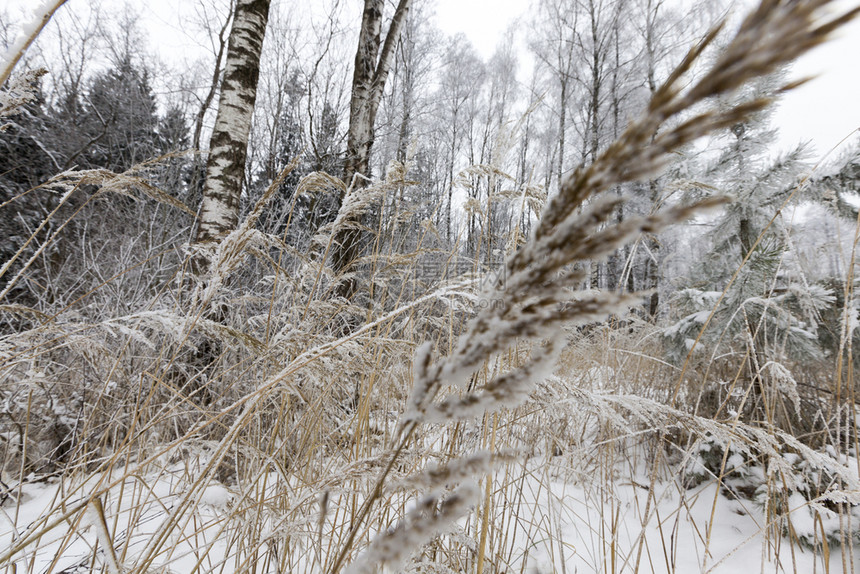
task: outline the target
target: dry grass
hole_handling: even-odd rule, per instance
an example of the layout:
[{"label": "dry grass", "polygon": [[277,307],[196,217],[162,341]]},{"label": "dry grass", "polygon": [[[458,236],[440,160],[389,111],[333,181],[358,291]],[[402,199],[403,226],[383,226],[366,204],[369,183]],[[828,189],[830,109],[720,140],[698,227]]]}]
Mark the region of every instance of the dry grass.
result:
[{"label": "dry grass", "polygon": [[[9,546],[0,552],[0,564],[9,572],[366,572],[384,566],[424,572],[511,572],[542,564],[563,570],[573,551],[588,553],[588,563],[608,571],[668,571],[675,565],[673,550],[689,536],[660,513],[670,509],[676,523],[704,497],[713,497],[710,512],[691,519],[705,570],[724,557],[710,555],[720,489],[690,491],[665,473],[688,468],[701,444],[722,445],[722,459],[709,471],[725,485],[738,460],[751,469],[767,467],[763,534],[767,553],[786,543],[794,553],[798,538],[785,511],[802,475],[798,460],[823,483],[803,506],[817,509],[822,532],[808,543],[829,554],[822,516],[835,511],[844,548],[851,545],[854,498],[860,489],[855,473],[838,456],[855,437],[852,373],[836,370],[836,397],[824,425],[838,458],[811,447],[783,428],[753,425],[700,408],[708,382],[731,373],[665,363],[656,329],[647,323],[602,321],[638,303],[635,296],[579,291],[585,263],[608,255],[643,232],[653,233],[720,204],[718,200],[667,208],[654,215],[612,223],[619,198],[600,195],[615,186],[657,173],[674,150],[714,130],[728,126],[769,103],[758,99],[730,109],[710,109],[709,101],[791,61],[857,12],[826,21],[815,18],[825,1],[785,2],[766,0],[746,21],[710,70],[688,87],[687,73],[718,31],[692,50],[638,120],[595,163],[574,173],[551,199],[532,235],[506,262],[502,280],[487,286],[465,276],[427,288],[415,267],[428,252],[423,234],[406,253],[379,228],[373,247],[358,268],[369,270],[365,289],[354,302],[333,298],[326,258],[338,225],[409,184],[407,166],[393,164],[387,179],[348,199],[339,219],[319,232],[309,253],[299,253],[255,225],[281,181],[276,180],[237,230],[209,252],[145,249],[115,273],[94,273],[71,300],[0,307],[12,329],[1,338],[3,515]],[[98,184],[103,191],[142,192],[153,211],[160,201],[182,208],[134,174],[67,173],[45,185],[62,185],[69,196],[85,184]],[[110,289],[124,279],[155,270],[161,278],[127,315],[113,312]],[[39,229],[15,257],[22,264],[3,294],[25,279],[58,234],[43,240]],[[300,193],[318,193],[341,182],[315,173],[300,184]],[[209,257],[211,273],[200,281],[188,271],[191,258]],[[60,231],[76,216],[58,209],[44,221]],[[575,544],[566,525],[577,521],[589,525]],[[454,254],[431,253],[444,262]]]}]

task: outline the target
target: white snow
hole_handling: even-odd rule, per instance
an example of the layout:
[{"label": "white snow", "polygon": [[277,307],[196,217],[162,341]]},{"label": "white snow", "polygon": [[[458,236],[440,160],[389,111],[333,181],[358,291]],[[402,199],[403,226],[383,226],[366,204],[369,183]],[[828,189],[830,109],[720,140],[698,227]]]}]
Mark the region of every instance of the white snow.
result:
[{"label": "white snow", "polygon": [[[610,482],[562,456],[529,464],[515,496],[505,498],[519,507],[511,513],[517,526],[507,525],[515,541],[505,567],[517,572],[624,572],[655,573],[816,572],[839,571],[842,561],[839,546],[830,546],[829,559],[773,533],[762,507],[748,501],[728,499],[712,481],[686,491],[672,476],[658,481],[653,492],[656,501],[644,515],[650,486],[645,472],[616,473]],[[188,491],[188,466],[157,474],[131,477],[115,485],[103,499],[112,543],[126,568],[131,566],[174,507]],[[226,534],[227,521],[234,520],[229,531],[242,532],[243,513],[230,514],[228,508],[238,503],[231,490],[213,481],[200,491],[197,507],[156,557],[152,567],[177,572],[191,571],[196,565],[204,571],[234,572],[238,561],[230,556],[232,535]],[[19,572],[55,572],[90,565],[97,539],[106,537],[96,529],[94,514],[89,510],[58,525],[14,557]],[[57,514],[62,496],[80,501],[108,477],[93,475],[74,496],[69,496],[69,486],[58,481],[22,484],[20,505],[8,499],[0,513],[0,548],[7,548],[41,523],[44,517]],[[788,498],[791,522],[797,540],[814,540],[817,526],[810,503],[798,492]],[[260,495],[267,499],[279,488],[294,489],[276,477],[266,481],[271,491]],[[838,516],[821,508],[825,528],[838,528]],[[279,531],[278,518],[274,514],[265,529],[272,537]],[[96,565],[108,567],[103,551],[96,549]],[[501,487],[505,471],[498,472],[496,486]],[[464,538],[462,528],[451,536]]]},{"label": "white snow", "polygon": [[217,483],[213,483],[206,487],[201,496],[201,502],[214,508],[223,509],[227,507],[231,499],[231,494],[225,487]]}]

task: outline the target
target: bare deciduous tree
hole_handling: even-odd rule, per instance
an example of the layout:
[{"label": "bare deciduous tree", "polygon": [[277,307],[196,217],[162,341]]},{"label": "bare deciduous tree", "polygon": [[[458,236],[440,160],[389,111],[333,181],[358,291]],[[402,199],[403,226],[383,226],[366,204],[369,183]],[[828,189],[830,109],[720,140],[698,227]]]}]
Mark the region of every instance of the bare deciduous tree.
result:
[{"label": "bare deciduous tree", "polygon": [[[565,165],[565,157],[568,145],[566,141],[567,120],[567,108],[573,86],[573,81],[578,63],[575,52],[573,39],[577,31],[579,14],[570,4],[557,0],[544,0],[539,4],[533,25],[541,29],[540,39],[531,41],[530,46],[541,64],[549,70],[557,89],[558,136],[558,149],[557,180],[562,181],[564,171],[570,167]],[[552,166],[548,166],[548,177],[552,177]]]},{"label": "bare deciduous tree", "polygon": [[192,144],[193,149],[199,150],[201,146],[201,137],[205,116],[211,105],[218,88],[218,83],[221,76],[224,53],[227,47],[228,31],[231,23],[235,0],[231,0],[228,12],[216,35],[214,25],[210,22],[205,5],[200,7],[202,14],[202,21],[211,38],[217,36],[217,42],[213,39],[212,51],[215,56],[211,82],[208,90],[202,101],[195,117]]},{"label": "bare deciduous tree", "polygon": [[[400,0],[391,19],[384,43],[381,40],[384,0],[365,0],[354,71],[346,159],[344,171],[344,181],[349,185],[355,180],[355,185],[363,188],[363,180],[356,179],[356,174],[370,177],[370,154],[374,139],[374,123],[402,29],[410,7],[410,0]],[[352,221],[347,221],[335,234],[333,239],[332,266],[336,272],[343,272],[359,254],[360,234]],[[356,286],[354,279],[340,282],[336,293],[347,298],[353,294]]]}]

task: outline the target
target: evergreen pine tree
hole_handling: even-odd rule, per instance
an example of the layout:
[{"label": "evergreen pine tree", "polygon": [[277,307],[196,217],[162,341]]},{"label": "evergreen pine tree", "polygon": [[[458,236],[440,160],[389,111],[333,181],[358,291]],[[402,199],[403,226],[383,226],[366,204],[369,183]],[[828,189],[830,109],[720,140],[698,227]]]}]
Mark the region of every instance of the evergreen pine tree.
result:
[{"label": "evergreen pine tree", "polygon": [[[799,146],[774,160],[771,152],[777,133],[769,124],[770,111],[765,111],[746,122],[734,125],[721,136],[728,142],[703,176],[704,184],[698,190],[713,189],[729,198],[724,210],[712,223],[711,230],[702,237],[710,247],[706,255],[692,270],[692,287],[679,291],[673,298],[682,317],[664,332],[671,360],[683,362],[715,306],[714,316],[698,343],[707,356],[747,356],[751,378],[756,379],[768,361],[783,361],[786,357],[816,359],[823,357],[816,338],[818,311],[833,301],[829,290],[810,288],[785,256],[789,250],[788,231],[777,212],[789,202],[801,200],[802,173],[808,168],[804,146]],[[757,82],[742,95],[745,100],[771,96],[780,78],[772,77]]]}]

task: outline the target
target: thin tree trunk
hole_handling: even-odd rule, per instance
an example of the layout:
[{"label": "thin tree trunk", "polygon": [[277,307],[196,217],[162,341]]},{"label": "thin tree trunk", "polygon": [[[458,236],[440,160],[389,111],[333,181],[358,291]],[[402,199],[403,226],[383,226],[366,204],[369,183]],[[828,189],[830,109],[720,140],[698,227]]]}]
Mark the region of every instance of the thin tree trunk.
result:
[{"label": "thin tree trunk", "polygon": [[[648,248],[646,264],[646,279],[645,288],[652,291],[648,305],[648,312],[651,319],[656,321],[660,306],[660,298],[659,294],[660,282],[659,253],[661,246],[655,237],[649,237],[645,238]],[[656,60],[654,42],[654,29],[656,25],[658,11],[662,7],[662,2],[653,3],[649,0],[647,5],[645,37],[647,61],[646,81],[650,96],[653,98],[657,90],[656,71]],[[657,180],[651,179],[649,183],[649,197],[652,211],[656,210],[660,194]],[[654,136],[652,136],[651,143],[653,144]]]},{"label": "thin tree trunk", "polygon": [[218,83],[221,73],[221,65],[228,40],[227,31],[232,20],[232,13],[225,20],[218,37],[219,44],[215,59],[215,64],[209,89],[195,118],[194,130],[192,142],[192,149],[199,150],[201,146],[201,136],[205,114],[211,105],[218,88]]},{"label": "thin tree trunk", "polygon": [[[384,0],[365,0],[361,28],[355,62],[350,110],[350,118],[344,174],[344,180],[348,187],[362,188],[366,186],[366,179],[356,178],[357,173],[366,178],[370,177],[370,155],[374,140],[374,125],[377,112],[392,63],[396,47],[409,10],[410,0],[399,0],[385,39],[381,44],[381,35]],[[343,273],[360,254],[361,234],[353,218],[348,218],[334,234],[332,250],[332,267],[336,273]],[[335,291],[337,295],[348,298],[354,294],[357,286],[354,278],[339,283]],[[341,206],[344,198],[340,197]]]},{"label": "thin tree trunk", "polygon": [[208,243],[220,240],[236,228],[238,221],[240,200],[249,136],[256,97],[260,58],[268,17],[270,0],[238,0],[235,8],[216,120],[210,144],[200,217],[196,238],[197,243]]},{"label": "thin tree trunk", "polygon": [[562,76],[561,83],[560,105],[559,116],[559,151],[557,172],[558,184],[561,187],[563,179],[563,173],[566,166],[563,165],[563,161],[566,143],[565,141],[566,123],[566,109],[568,81],[566,76]]},{"label": "thin tree trunk", "polygon": [[[656,237],[650,236],[644,240],[647,241],[648,249],[646,264],[646,272],[648,279],[646,283],[646,288],[653,291],[649,299],[648,312],[652,320],[656,320],[659,311],[660,299],[659,293],[660,281],[660,273],[658,256],[660,248],[660,244]],[[649,180],[649,193],[652,209],[656,209],[659,198],[660,191],[656,180]]]},{"label": "thin tree trunk", "polygon": [[[228,29],[232,20],[233,7],[231,3],[231,10],[219,32],[218,39],[219,43],[215,59],[215,64],[209,89],[195,117],[194,129],[191,147],[196,152],[200,152],[202,132],[205,116],[211,105],[218,90],[218,84],[222,70],[221,66],[225,50],[227,49],[228,35]],[[200,154],[195,154],[192,167],[192,177],[190,185],[190,199],[193,205],[197,205],[200,199],[201,185],[205,178],[205,168]]]}]

